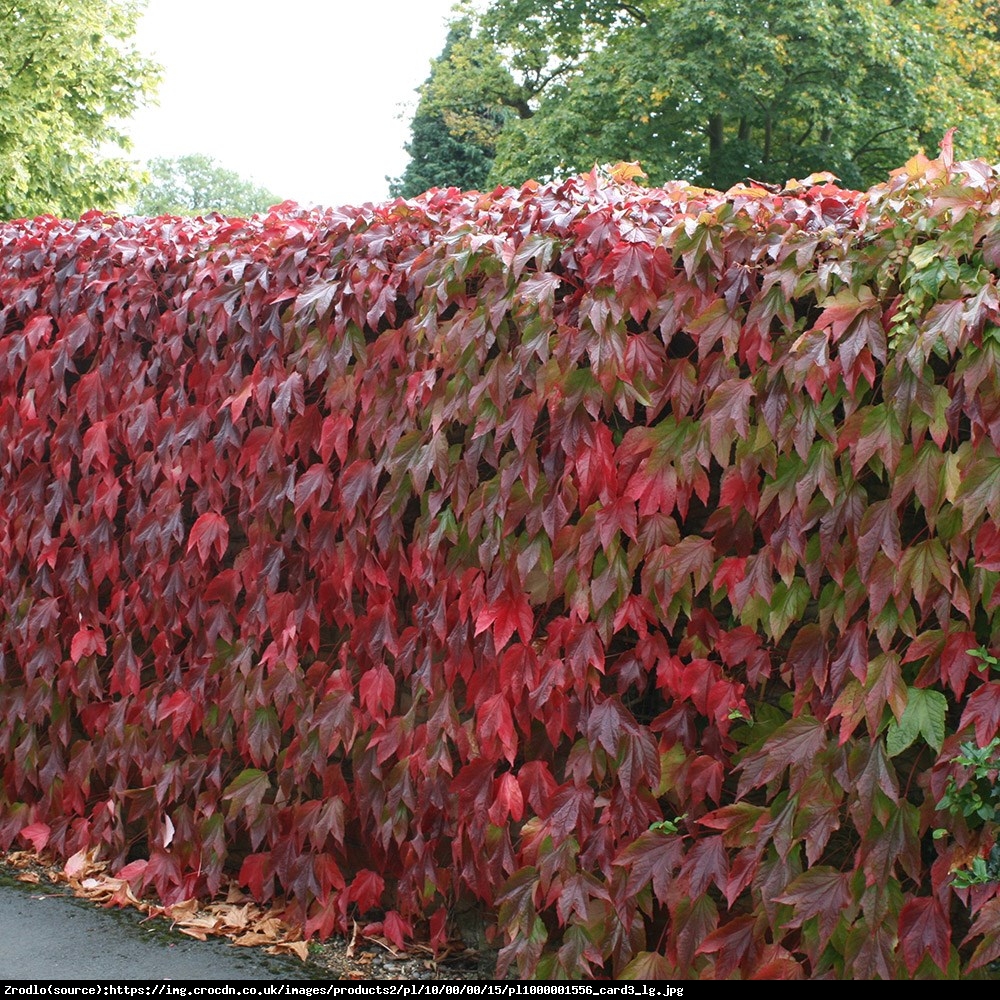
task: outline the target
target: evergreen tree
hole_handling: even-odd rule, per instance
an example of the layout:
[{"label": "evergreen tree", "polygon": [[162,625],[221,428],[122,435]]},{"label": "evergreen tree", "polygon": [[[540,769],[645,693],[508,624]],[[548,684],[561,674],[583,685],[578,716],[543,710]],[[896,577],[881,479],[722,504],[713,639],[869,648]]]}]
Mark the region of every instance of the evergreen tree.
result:
[{"label": "evergreen tree", "polygon": [[413,197],[433,187],[457,187],[464,190],[479,189],[485,186],[494,159],[494,142],[502,127],[504,116],[497,107],[462,108],[464,119],[475,119],[475,129],[456,128],[454,122],[449,122],[448,110],[434,100],[435,74],[449,65],[454,53],[470,37],[470,25],[466,19],[452,24],[444,49],[432,66],[432,72],[421,89],[421,98],[411,124],[411,141],[404,146],[411,159],[401,176],[390,180],[390,194],[394,197]]}]

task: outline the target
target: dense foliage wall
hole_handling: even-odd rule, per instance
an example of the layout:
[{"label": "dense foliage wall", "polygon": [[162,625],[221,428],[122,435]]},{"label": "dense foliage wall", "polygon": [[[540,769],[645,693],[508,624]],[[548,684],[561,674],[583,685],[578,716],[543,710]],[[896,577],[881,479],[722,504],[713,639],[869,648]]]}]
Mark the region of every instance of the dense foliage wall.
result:
[{"label": "dense foliage wall", "polygon": [[448,191],[356,210],[302,212],[288,206],[255,220],[43,219],[0,225],[0,849],[22,840],[61,856],[92,849],[167,902],[216,892],[231,874],[262,900],[283,898],[311,934],[327,935],[360,920],[397,941],[416,933],[444,941],[450,912],[474,899],[499,913],[503,966],[543,975],[884,976],[967,974],[1000,956],[991,742],[1000,727],[1000,682],[992,676],[1000,564],[1000,232],[996,174],[982,163],[951,164],[948,148],[940,161],[916,160],[870,193],[844,191],[822,176],[778,190],[635,187],[626,168],[485,195]]}]

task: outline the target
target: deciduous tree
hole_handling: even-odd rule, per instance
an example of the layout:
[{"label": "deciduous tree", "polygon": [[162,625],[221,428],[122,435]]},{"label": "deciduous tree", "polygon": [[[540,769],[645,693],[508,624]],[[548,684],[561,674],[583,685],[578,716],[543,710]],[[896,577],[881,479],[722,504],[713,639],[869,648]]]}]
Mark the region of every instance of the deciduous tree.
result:
[{"label": "deciduous tree", "polygon": [[504,112],[490,182],[518,183],[529,177],[588,169],[594,162],[639,159],[655,182],[678,177],[723,189],[748,177],[775,182],[821,170],[832,170],[846,183],[859,187],[876,181],[923,145],[934,146],[948,126],[958,126],[959,141],[979,156],[1000,154],[994,123],[1000,119],[995,3],[950,0],[916,3],[887,0],[638,0],[629,4],[612,0],[496,0],[474,19],[474,31],[425,87],[425,97],[459,137],[471,134],[469,109],[489,102]]},{"label": "deciduous tree", "polygon": [[133,189],[135,168],[123,155],[129,145],[121,125],[151,92],[156,80],[156,66],[137,51],[131,41],[141,5],[133,0],[8,0],[0,6],[0,218],[49,213],[73,216],[91,208],[111,208]]},{"label": "deciduous tree", "polygon": [[149,180],[140,187],[134,208],[136,214],[149,216],[166,215],[198,216],[215,211],[227,216],[245,216],[264,211],[283,200],[269,190],[216,163],[213,159],[203,154],[190,154],[176,158],[157,158],[148,163]]}]

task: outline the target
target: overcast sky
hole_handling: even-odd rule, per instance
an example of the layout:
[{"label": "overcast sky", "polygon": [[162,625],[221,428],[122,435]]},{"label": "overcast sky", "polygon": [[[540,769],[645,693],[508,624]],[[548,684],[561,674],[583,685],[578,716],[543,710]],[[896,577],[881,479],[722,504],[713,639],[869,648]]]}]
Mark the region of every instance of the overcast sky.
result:
[{"label": "overcast sky", "polygon": [[137,159],[202,152],[280,195],[307,204],[339,205],[387,198],[386,175],[399,176],[408,159],[403,148],[416,100],[414,90],[428,75],[430,61],[442,51],[446,34],[445,21],[453,0],[213,0],[150,0],[136,36],[140,49],[164,66],[158,105],[139,112],[130,127]]}]

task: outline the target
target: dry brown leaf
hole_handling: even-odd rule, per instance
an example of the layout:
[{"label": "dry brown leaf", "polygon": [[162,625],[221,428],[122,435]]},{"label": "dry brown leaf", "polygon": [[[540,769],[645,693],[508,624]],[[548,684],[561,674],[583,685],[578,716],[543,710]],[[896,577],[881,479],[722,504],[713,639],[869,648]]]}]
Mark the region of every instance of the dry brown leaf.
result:
[{"label": "dry brown leaf", "polygon": [[306,942],[302,941],[283,941],[275,944],[265,949],[267,953],[276,955],[289,954],[295,955],[303,961],[307,961],[309,956],[308,946]]},{"label": "dry brown leaf", "polygon": [[237,946],[246,947],[251,947],[261,945],[272,944],[274,940],[270,936],[253,931],[249,931],[232,939],[232,943]]},{"label": "dry brown leaf", "polygon": [[81,850],[70,857],[66,862],[61,872],[68,878],[75,878],[94,867],[94,855],[90,852]]},{"label": "dry brown leaf", "polygon": [[165,908],[164,912],[173,922],[178,923],[188,920],[196,916],[199,909],[198,901],[192,899],[188,899],[174,904]]},{"label": "dry brown leaf", "polygon": [[34,872],[25,872],[15,877],[19,881],[34,884],[39,884],[41,880],[39,875]]},{"label": "dry brown leaf", "polygon": [[176,929],[181,933],[201,941],[207,941],[208,939],[209,933],[199,928],[190,926],[177,926]]},{"label": "dry brown leaf", "polygon": [[244,931],[250,924],[251,918],[249,905],[237,906],[225,906],[216,904],[210,907],[210,912],[216,914],[227,933]]},{"label": "dry brown leaf", "polygon": [[251,898],[244,892],[240,888],[235,882],[231,882],[227,889],[227,893],[225,902],[231,904],[248,902]]}]

